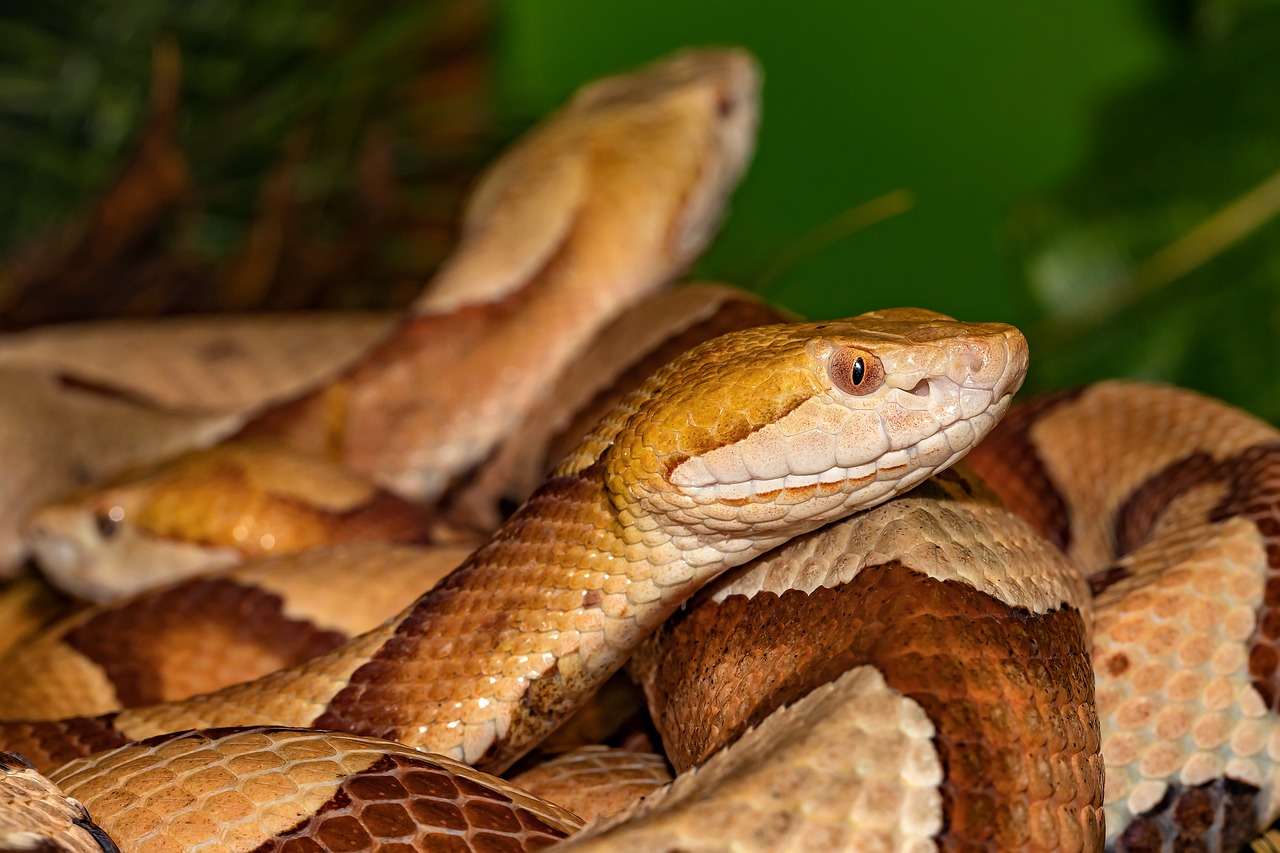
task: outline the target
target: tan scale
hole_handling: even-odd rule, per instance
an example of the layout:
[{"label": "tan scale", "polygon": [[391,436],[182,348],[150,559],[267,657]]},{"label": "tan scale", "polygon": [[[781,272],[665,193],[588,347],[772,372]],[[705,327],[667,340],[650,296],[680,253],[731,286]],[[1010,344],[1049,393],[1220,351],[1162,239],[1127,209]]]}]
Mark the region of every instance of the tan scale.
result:
[{"label": "tan scale", "polygon": [[9,753],[0,753],[0,850],[4,853],[24,853],[28,851],[60,851],[64,853],[117,853],[98,827],[89,817],[81,804],[65,795],[57,786],[41,775],[23,757]]},{"label": "tan scale", "polygon": [[696,851],[789,851],[932,850],[943,820],[941,798],[937,789],[944,770],[931,744],[934,728],[919,705],[890,688],[871,667],[860,667],[815,690],[794,705],[770,715],[759,727],[746,733],[732,748],[716,755],[698,770],[679,776],[672,786],[598,827],[592,827],[562,846],[562,850],[673,849]]}]

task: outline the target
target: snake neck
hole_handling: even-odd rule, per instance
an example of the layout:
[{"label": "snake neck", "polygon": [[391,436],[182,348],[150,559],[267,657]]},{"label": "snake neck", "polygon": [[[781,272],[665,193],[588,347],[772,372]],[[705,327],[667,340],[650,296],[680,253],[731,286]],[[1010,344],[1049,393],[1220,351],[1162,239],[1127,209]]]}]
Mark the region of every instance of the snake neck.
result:
[{"label": "snake neck", "polygon": [[448,754],[489,769],[509,764],[558,724],[621,665],[634,646],[679,604],[679,600],[632,600],[629,593],[646,588],[651,568],[644,560],[627,559],[627,528],[614,509],[595,465],[582,472],[550,479],[491,541],[404,613],[391,636],[333,699],[314,725],[391,738],[417,747]]}]

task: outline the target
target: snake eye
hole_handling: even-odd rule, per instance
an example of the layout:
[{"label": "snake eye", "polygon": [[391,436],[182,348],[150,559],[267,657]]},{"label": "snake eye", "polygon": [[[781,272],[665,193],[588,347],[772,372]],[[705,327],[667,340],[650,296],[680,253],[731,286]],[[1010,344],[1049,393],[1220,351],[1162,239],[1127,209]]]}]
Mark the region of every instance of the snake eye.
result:
[{"label": "snake eye", "polygon": [[873,392],[883,384],[884,378],[883,366],[877,357],[864,351],[848,348],[841,348],[832,355],[829,364],[829,371],[832,382],[841,390],[848,394],[860,396]]},{"label": "snake eye", "polygon": [[98,511],[94,516],[96,528],[103,539],[111,539],[118,533],[124,513],[117,507],[113,507],[110,512]]}]

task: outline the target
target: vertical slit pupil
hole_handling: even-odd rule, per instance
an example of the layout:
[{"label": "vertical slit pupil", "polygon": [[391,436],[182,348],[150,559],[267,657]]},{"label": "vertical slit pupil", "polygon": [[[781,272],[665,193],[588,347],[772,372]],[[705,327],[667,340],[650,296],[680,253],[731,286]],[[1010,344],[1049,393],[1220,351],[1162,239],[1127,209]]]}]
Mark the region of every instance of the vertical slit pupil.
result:
[{"label": "vertical slit pupil", "polygon": [[865,372],[865,364],[862,356],[855,359],[852,367],[851,376],[853,385],[860,385],[863,380]]}]

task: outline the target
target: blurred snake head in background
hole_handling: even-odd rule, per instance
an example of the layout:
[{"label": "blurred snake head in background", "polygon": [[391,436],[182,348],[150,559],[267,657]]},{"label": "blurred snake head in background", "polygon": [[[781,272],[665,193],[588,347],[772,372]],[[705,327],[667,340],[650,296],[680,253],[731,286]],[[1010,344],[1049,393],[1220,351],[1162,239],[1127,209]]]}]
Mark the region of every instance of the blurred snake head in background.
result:
[{"label": "blurred snake head in background", "polygon": [[690,50],[632,72],[606,78],[582,87],[565,106],[519,139],[480,179],[463,210],[459,245],[414,305],[417,312],[438,313],[501,299],[551,268],[563,267],[555,275],[586,265],[601,299],[632,298],[668,283],[706,248],[719,226],[727,200],[752,160],[760,111],[761,72],[753,56],[739,49]]},{"label": "blurred snake head in background", "polygon": [[23,527],[22,537],[42,571],[62,589],[93,601],[106,601],[118,594],[110,580],[123,577],[138,590],[154,584],[154,579],[174,578],[240,563],[244,558],[236,547],[169,539],[148,529],[145,521],[152,503],[145,484],[126,483],[116,487],[97,488],[77,493],[63,500],[35,510]]},{"label": "blurred snake head in background", "polygon": [[[136,468],[33,511],[23,529],[24,539],[44,572],[58,587],[90,600],[105,601],[196,573],[255,559],[353,539],[387,538],[400,541],[417,535],[409,505],[379,492],[364,479],[327,461],[272,444],[230,443],[184,454],[162,463]],[[360,514],[366,509],[377,518],[368,523]]]}]

